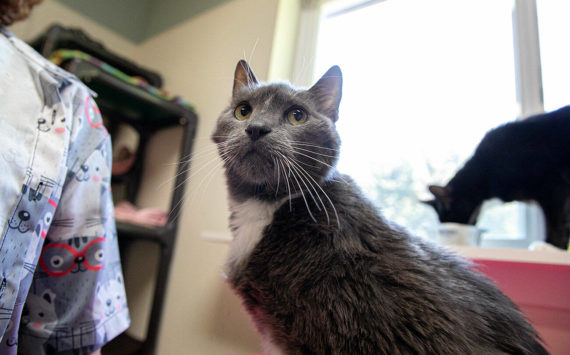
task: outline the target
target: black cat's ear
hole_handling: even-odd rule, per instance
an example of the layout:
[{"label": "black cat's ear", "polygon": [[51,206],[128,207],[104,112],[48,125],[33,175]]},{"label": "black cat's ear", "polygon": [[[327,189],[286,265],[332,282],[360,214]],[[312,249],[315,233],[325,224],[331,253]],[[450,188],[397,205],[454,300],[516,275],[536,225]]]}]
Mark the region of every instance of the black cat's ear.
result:
[{"label": "black cat's ear", "polygon": [[240,60],[237,65],[235,71],[234,77],[233,94],[235,96],[236,92],[245,87],[252,87],[258,84],[258,81],[255,75],[249,65],[245,60]]},{"label": "black cat's ear", "polygon": [[436,200],[420,200],[421,203],[428,205],[434,208],[436,208]]},{"label": "black cat's ear", "polygon": [[342,95],[342,72],[338,66],[332,66],[309,90],[309,92],[317,102],[320,111],[330,118],[334,122],[336,122],[338,118],[338,111],[340,102]]},{"label": "black cat's ear", "polygon": [[444,187],[435,185],[429,185],[428,187],[429,191],[433,194],[438,201],[441,202],[446,209],[450,209],[451,205],[450,189],[448,187]]}]

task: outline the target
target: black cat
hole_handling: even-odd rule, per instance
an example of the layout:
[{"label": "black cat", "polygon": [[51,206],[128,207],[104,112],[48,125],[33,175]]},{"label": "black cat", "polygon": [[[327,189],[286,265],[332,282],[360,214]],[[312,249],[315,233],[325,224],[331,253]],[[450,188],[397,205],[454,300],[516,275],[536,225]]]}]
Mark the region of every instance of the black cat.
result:
[{"label": "black cat", "polygon": [[348,176],[341,175],[335,169],[340,141],[335,127],[341,95],[342,78],[339,67],[333,67],[309,90],[297,90],[286,84],[260,84],[247,64],[242,60],[236,68],[232,102],[220,116],[212,137],[224,162],[231,210],[230,225],[233,236],[226,272],[229,284],[241,298],[264,341],[265,352],[274,354],[547,354],[534,330],[512,302],[467,262],[434,245],[412,236],[386,222]]},{"label": "black cat", "polygon": [[427,202],[435,208],[441,222],[454,222],[466,224],[475,224],[478,216],[481,204],[487,199],[498,198],[506,202],[513,201],[536,201],[544,211],[547,229],[547,242],[565,250],[568,246],[570,231],[570,105],[550,113],[533,116],[521,121],[511,122],[489,131],[479,144],[473,155],[448,183],[445,187],[430,185],[429,189],[436,199]]}]

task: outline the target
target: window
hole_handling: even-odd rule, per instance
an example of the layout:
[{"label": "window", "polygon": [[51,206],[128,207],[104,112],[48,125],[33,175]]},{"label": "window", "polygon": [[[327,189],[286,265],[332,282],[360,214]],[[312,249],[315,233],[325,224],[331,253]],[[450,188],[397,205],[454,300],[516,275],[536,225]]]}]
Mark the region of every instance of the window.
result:
[{"label": "window", "polygon": [[542,81],[544,93],[544,106],[546,111],[551,111],[570,103],[570,47],[566,44],[570,35],[570,21],[567,20],[570,13],[570,2],[566,1],[552,0],[541,0],[537,1],[538,11],[538,23],[542,69]]},{"label": "window", "polygon": [[[410,0],[360,1],[322,1],[311,8],[312,1],[306,2],[305,21],[318,21],[316,43],[300,49],[304,59],[297,59],[299,73],[313,72],[313,81],[332,65],[340,65],[344,75],[343,101],[337,126],[343,142],[338,170],[350,174],[389,219],[407,228],[415,234],[428,237],[434,233],[438,222],[435,211],[418,201],[431,198],[427,189],[428,184],[445,184],[470,156],[487,131],[499,124],[542,111],[542,96],[532,85],[532,79],[538,75],[529,60],[538,56],[538,46],[522,32],[528,31],[536,33],[536,7],[532,1],[504,1]],[[486,230],[484,244],[495,245],[527,246],[541,231],[537,209],[521,203],[500,203],[491,201],[485,204],[477,225]],[[314,66],[307,65],[310,48],[316,48]],[[524,21],[535,18],[534,28]],[[536,101],[523,98],[521,86],[525,88],[524,94]],[[304,28],[312,28],[305,23]]]}]

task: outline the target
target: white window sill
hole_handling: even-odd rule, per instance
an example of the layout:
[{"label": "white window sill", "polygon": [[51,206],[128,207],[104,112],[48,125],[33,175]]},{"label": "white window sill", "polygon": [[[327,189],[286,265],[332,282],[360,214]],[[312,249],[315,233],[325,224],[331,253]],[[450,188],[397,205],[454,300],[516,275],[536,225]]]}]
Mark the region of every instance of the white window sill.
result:
[{"label": "white window sill", "polygon": [[460,256],[470,259],[477,259],[503,261],[537,263],[549,264],[570,265],[570,252],[560,251],[533,251],[525,249],[491,248],[472,247],[462,246],[454,246],[449,249],[456,251]]}]

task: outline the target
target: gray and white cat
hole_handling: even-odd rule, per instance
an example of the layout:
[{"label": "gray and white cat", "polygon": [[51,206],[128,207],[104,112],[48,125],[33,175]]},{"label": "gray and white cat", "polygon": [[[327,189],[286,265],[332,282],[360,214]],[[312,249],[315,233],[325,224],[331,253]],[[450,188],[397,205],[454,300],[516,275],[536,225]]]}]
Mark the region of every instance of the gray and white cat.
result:
[{"label": "gray and white cat", "polygon": [[231,210],[230,225],[233,237],[227,268],[229,284],[241,298],[263,339],[266,353],[278,354],[546,354],[535,331],[514,304],[488,280],[472,269],[469,263],[386,222],[350,179],[335,170],[340,140],[335,128],[341,96],[342,76],[339,67],[333,67],[309,90],[297,90],[286,84],[260,84],[246,61],[240,61],[236,67],[231,105],[220,115],[212,137],[224,162]]}]

